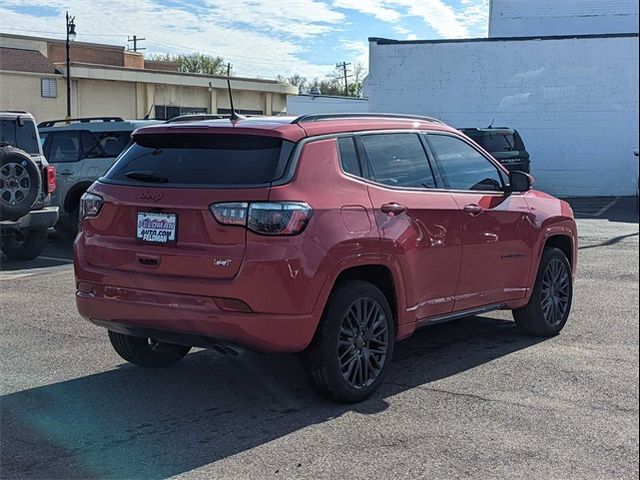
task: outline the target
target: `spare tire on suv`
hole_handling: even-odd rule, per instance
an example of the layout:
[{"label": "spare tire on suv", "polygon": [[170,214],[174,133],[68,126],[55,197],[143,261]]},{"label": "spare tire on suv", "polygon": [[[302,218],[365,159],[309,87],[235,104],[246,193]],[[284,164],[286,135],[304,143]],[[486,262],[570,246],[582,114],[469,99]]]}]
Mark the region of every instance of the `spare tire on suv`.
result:
[{"label": "spare tire on suv", "polygon": [[0,220],[17,220],[30,212],[42,188],[42,178],[38,167],[29,154],[22,150],[14,147],[5,145],[0,147]]}]

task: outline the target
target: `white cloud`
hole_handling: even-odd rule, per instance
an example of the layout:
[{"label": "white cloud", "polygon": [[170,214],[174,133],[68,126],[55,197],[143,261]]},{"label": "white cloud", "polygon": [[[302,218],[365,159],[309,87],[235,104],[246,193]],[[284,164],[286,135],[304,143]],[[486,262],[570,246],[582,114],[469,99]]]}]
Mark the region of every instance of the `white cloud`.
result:
[{"label": "white cloud", "polygon": [[401,19],[401,13],[389,6],[385,0],[334,0],[333,5],[335,7],[358,11],[367,14],[371,15],[380,20],[387,22],[395,22]]},{"label": "white cloud", "polygon": [[445,38],[463,38],[468,36],[469,32],[465,25],[459,19],[454,8],[444,3],[444,0],[424,0],[417,2],[414,0],[390,0],[392,3],[406,7],[409,15],[420,17],[423,21],[437,32],[441,36]]},{"label": "white cloud", "polygon": [[[323,3],[313,0],[298,0],[284,11],[268,12],[268,0],[226,2],[211,0],[209,5],[199,8],[185,2],[175,2],[170,6],[161,4],[155,0],[92,0],[89,8],[87,0],[47,0],[46,6],[57,11],[57,16],[38,16],[16,12],[11,7],[33,7],[34,2],[26,0],[4,0],[0,9],[0,16],[3,20],[1,29],[16,33],[22,33],[61,38],[64,34],[64,12],[67,8],[76,18],[78,40],[125,45],[127,35],[136,34],[147,39],[142,45],[150,52],[199,52],[222,56],[233,63],[235,74],[271,78],[279,74],[303,73],[308,76],[324,76],[331,66],[314,64],[301,58],[303,51],[297,38],[316,35],[327,31],[345,18],[341,12],[333,12]],[[117,12],[117,16],[106,17],[108,12]],[[61,34],[38,33],[56,31]],[[221,8],[213,8],[217,3]]]},{"label": "white cloud", "polygon": [[369,46],[367,41],[358,41],[345,39],[341,39],[340,43],[343,49],[351,53],[351,57],[350,59],[351,63],[357,62],[363,64],[368,70],[369,52]]},{"label": "white cloud", "polygon": [[457,9],[448,4],[443,0],[334,0],[333,7],[349,9],[364,13],[391,24],[394,31],[403,36],[415,36],[401,21],[407,17],[418,17],[428,26],[437,32],[438,36],[444,38],[463,38],[475,35],[486,35],[488,14],[488,0],[462,0],[461,8]]},{"label": "white cloud", "polygon": [[457,17],[462,24],[472,32],[472,36],[486,36],[488,32],[489,0],[462,0],[463,10],[457,13]]},{"label": "white cloud", "polygon": [[[365,37],[360,41],[340,39],[349,25],[348,10],[368,15],[386,23],[401,37],[412,39],[425,36],[414,28],[408,29],[405,19],[418,17],[441,37],[452,38],[485,34],[488,11],[487,0],[462,0],[460,8],[455,9],[441,0],[173,0],[90,0],[3,0],[0,4],[1,31],[60,38],[64,37],[64,13],[67,8],[76,18],[78,40],[126,46],[127,35],[135,34],[148,39],[142,44],[149,53],[167,52],[174,53],[199,52],[221,56],[233,63],[236,75],[272,78],[279,74],[289,75],[299,73],[307,77],[323,77],[333,69],[333,63],[316,63],[306,55],[305,45],[325,45],[336,52],[336,60],[347,58],[367,64],[368,48]],[[47,16],[31,14],[41,7]]]}]

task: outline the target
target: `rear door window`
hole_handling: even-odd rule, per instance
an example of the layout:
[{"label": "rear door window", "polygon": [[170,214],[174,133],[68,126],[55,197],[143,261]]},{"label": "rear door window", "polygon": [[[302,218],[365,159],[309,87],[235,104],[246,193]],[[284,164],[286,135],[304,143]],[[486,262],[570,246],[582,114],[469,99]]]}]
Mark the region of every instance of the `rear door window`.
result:
[{"label": "rear door window", "polygon": [[277,138],[251,135],[168,134],[136,135],[134,144],[127,150],[107,173],[105,179],[119,182],[143,184],[147,182],[162,184],[190,186],[257,186],[268,184],[280,177],[291,151],[291,143]]},{"label": "rear door window", "polygon": [[425,188],[432,188],[436,186],[426,153],[418,135],[411,133],[396,133],[392,134],[383,134],[365,135],[361,137],[371,169],[373,178],[377,182],[394,187]]},{"label": "rear door window", "polygon": [[100,145],[92,132],[88,131],[81,131],[80,135],[82,142],[82,151],[83,153],[82,158],[100,158],[104,156],[104,153]]},{"label": "rear door window", "polygon": [[78,161],[80,158],[81,148],[79,131],[59,131],[57,132],[50,132],[46,141],[49,154],[48,160],[53,163],[65,163]]}]

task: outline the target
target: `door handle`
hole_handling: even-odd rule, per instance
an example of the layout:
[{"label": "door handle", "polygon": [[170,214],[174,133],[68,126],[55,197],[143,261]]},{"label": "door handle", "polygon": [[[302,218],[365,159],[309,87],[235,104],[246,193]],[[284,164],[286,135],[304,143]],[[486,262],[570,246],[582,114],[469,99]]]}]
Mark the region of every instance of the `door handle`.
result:
[{"label": "door handle", "polygon": [[485,211],[485,209],[476,204],[467,204],[463,209],[464,212],[472,216],[476,216],[479,215]]},{"label": "door handle", "polygon": [[63,176],[69,176],[73,174],[73,171],[71,170],[63,170],[65,171],[60,171],[59,170],[58,175]]},{"label": "door handle", "polygon": [[391,202],[381,206],[381,211],[392,216],[398,215],[407,211],[407,207],[401,204],[395,202]]}]

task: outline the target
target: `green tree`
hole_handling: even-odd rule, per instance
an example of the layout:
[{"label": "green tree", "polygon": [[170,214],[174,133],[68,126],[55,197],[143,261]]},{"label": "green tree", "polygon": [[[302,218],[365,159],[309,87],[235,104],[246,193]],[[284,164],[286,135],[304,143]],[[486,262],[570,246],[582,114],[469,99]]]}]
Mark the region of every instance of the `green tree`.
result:
[{"label": "green tree", "polygon": [[227,66],[223,58],[218,56],[213,56],[197,52],[190,54],[180,54],[176,55],[167,53],[149,55],[147,58],[152,61],[156,61],[174,63],[178,65],[179,71],[183,72],[203,74],[214,75],[227,75]]}]

